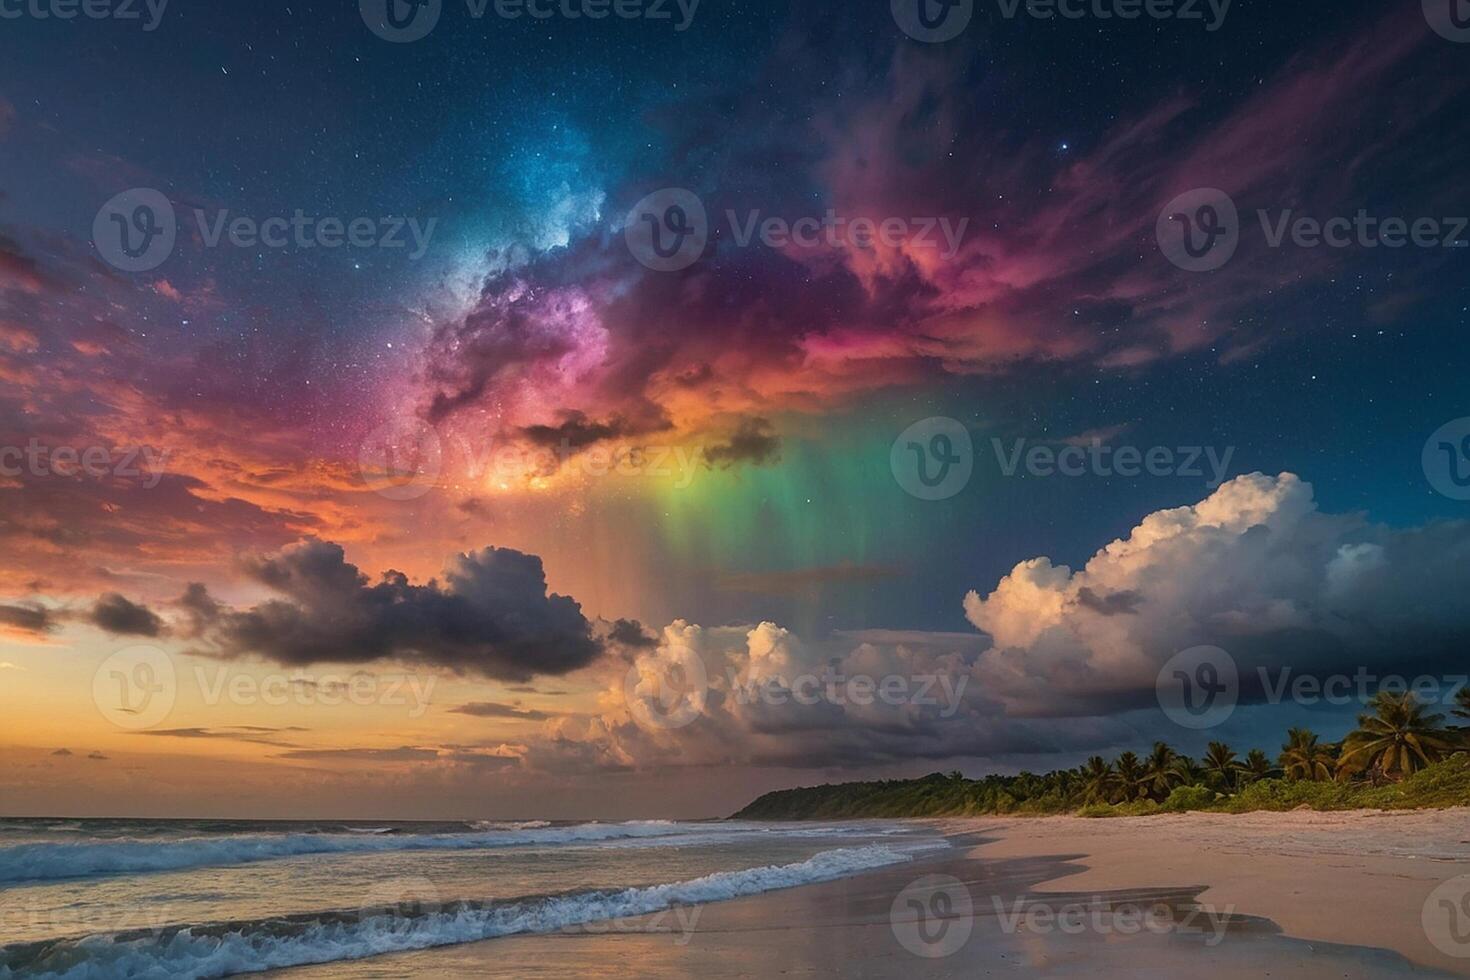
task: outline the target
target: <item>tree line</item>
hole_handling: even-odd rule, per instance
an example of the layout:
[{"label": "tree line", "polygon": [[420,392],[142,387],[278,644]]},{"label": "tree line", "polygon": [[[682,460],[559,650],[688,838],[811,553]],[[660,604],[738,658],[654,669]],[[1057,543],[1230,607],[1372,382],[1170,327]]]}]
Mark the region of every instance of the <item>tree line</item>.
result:
[{"label": "tree line", "polygon": [[[968,780],[958,771],[919,779],[850,783],[767,793],[735,816],[743,818],[792,819],[872,816],[889,817],[965,814],[1082,812],[1087,815],[1145,813],[1157,810],[1278,808],[1296,800],[1299,805],[1333,807],[1412,804],[1403,792],[1381,792],[1426,773],[1413,787],[1421,805],[1470,805],[1470,756],[1460,754],[1470,751],[1470,691],[1460,690],[1452,714],[1467,724],[1451,726],[1410,693],[1379,692],[1359,716],[1357,727],[1339,742],[1329,744],[1307,728],[1291,728],[1275,759],[1259,748],[1241,755],[1227,743],[1212,741],[1197,760],[1159,741],[1144,755],[1128,750],[1111,760],[1095,755],[1077,768]],[[1448,774],[1427,772],[1456,759]]]}]

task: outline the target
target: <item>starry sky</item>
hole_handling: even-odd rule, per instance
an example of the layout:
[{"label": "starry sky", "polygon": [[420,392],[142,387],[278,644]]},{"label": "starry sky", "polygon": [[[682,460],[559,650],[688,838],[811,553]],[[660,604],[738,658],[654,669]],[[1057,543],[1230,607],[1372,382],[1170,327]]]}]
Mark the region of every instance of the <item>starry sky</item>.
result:
[{"label": "starry sky", "polygon": [[[1235,0],[1217,31],[1183,20],[1015,19],[980,1],[958,37],[928,44],[906,35],[889,3],[700,2],[690,19],[502,19],[447,0],[432,32],[410,44],[385,41],[353,2],[214,4],[172,0],[152,30],[125,20],[0,20],[0,445],[158,453],[157,473],[83,475],[27,465],[0,478],[0,789],[15,812],[553,816],[714,815],[767,788],[870,775],[1043,769],[1167,737],[1189,750],[1206,735],[1172,727],[1153,701],[1156,670],[1182,648],[1217,643],[1245,664],[1446,674],[1465,667],[1466,503],[1435,485],[1422,456],[1431,433],[1466,417],[1467,253],[1448,247],[1272,247],[1256,216],[1464,216],[1470,47],[1437,33],[1419,2]],[[721,698],[687,727],[640,725],[626,685],[692,648],[716,678],[837,663],[871,672],[970,678],[965,710],[766,712]],[[436,685],[425,707],[206,704],[194,671],[410,673]],[[1005,474],[992,446],[1207,447],[1229,455],[1228,472],[1129,476]],[[294,215],[413,221],[432,230],[420,255],[411,248],[210,244],[209,221]],[[1220,188],[1239,208],[1239,248],[1221,268],[1193,273],[1169,261],[1156,228],[1168,202],[1195,188]],[[964,223],[952,251],[917,242],[741,242],[746,217],[821,215]],[[168,719],[134,729],[95,704],[94,677],[113,653],[141,645],[161,651],[180,679]],[[953,419],[973,437],[973,476],[945,500],[908,493],[889,452],[903,431],[928,418]],[[692,192],[708,214],[708,244],[685,269],[651,269],[629,244],[639,202],[666,187]],[[117,194],[155,189],[176,211],[177,242],[154,268],[120,270],[93,227]],[[1355,710],[1268,704],[1246,683],[1239,713],[1210,736],[1271,749],[1289,722],[1341,736]],[[421,468],[408,493],[378,472],[385,446]]]}]

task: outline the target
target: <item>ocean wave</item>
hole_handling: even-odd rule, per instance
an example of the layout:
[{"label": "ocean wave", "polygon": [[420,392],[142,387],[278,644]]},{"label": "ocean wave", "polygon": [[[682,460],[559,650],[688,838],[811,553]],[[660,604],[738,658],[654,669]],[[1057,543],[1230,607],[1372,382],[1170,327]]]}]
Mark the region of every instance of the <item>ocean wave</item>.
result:
[{"label": "ocean wave", "polygon": [[839,878],[911,859],[918,848],[897,849],[883,844],[827,850],[799,863],[722,872],[687,881],[642,887],[533,896],[491,903],[460,901],[429,908],[323,912],[240,922],[205,924],[21,944],[0,948],[0,980],[23,977],[57,980],[91,980],[166,977],[196,980],[301,965],[359,959],[385,953],[421,949],[527,933],[542,933],[582,924],[654,913],[678,906],[706,903]]},{"label": "ocean wave", "polygon": [[551,822],[543,820],[509,821],[476,820],[469,822],[469,826],[475,829],[484,831],[493,830],[515,830],[538,829],[552,826]]},{"label": "ocean wave", "polygon": [[674,836],[706,826],[644,821],[619,824],[599,824],[483,831],[459,834],[412,835],[395,833],[245,834],[216,837],[196,837],[162,841],[116,840],[82,843],[35,843],[0,847],[0,883],[30,882],[244,864],[306,855],[421,850],[469,850],[524,846],[548,846],[591,843],[631,838]]}]

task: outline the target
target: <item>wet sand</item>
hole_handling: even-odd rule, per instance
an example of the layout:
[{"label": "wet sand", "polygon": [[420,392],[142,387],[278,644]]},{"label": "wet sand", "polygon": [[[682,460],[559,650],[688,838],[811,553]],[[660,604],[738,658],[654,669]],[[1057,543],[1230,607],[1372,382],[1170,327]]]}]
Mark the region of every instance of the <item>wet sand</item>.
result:
[{"label": "wet sand", "polygon": [[1470,959],[1445,955],[1429,942],[1419,919],[1426,899],[1438,883],[1470,871],[1470,815],[1461,810],[1427,814],[1321,814],[1195,815],[1107,820],[1067,818],[943,821],[957,847],[937,857],[833,882],[546,935],[524,936],[279,972],[291,980],[409,976],[726,978],[731,977],[1081,977],[1104,975],[1170,978],[1196,972],[1214,977],[1333,978],[1470,975]]}]

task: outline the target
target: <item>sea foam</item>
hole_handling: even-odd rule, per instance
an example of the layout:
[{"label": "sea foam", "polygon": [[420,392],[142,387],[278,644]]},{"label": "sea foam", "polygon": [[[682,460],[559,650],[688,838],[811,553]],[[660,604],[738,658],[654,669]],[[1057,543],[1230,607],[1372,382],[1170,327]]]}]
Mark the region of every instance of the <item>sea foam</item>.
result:
[{"label": "sea foam", "polygon": [[31,976],[69,980],[124,980],[131,978],[208,978],[285,967],[348,960],[527,933],[543,933],[594,922],[655,913],[678,906],[712,902],[838,878],[912,859],[917,849],[870,845],[824,851],[798,863],[720,872],[687,881],[621,889],[532,896],[492,903],[458,902],[412,911],[326,912],[241,922],[205,924],[24,944],[0,949],[0,980]]}]

